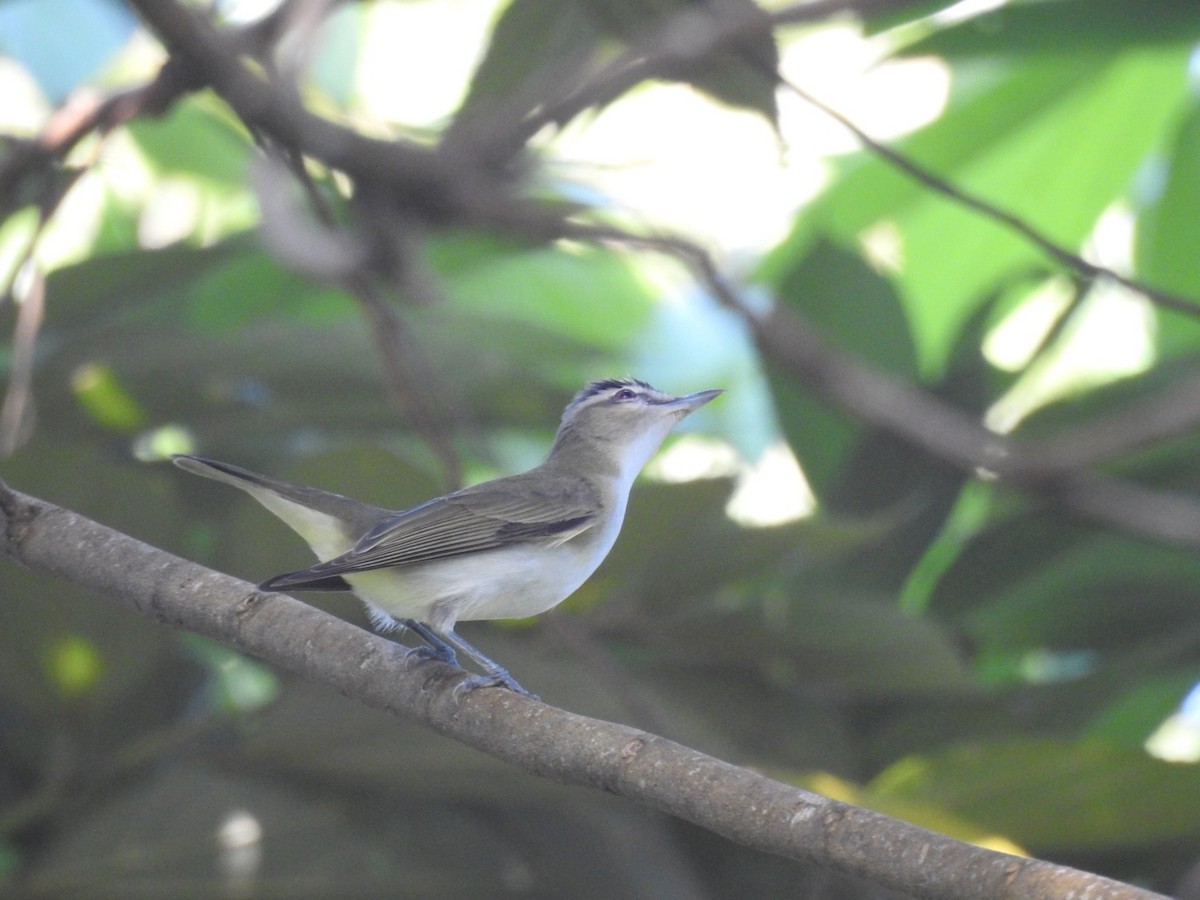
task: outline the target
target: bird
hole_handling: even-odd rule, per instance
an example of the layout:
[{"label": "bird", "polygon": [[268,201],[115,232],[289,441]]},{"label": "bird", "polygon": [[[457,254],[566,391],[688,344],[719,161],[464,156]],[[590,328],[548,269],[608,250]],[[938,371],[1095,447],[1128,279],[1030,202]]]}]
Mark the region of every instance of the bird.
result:
[{"label": "bird", "polygon": [[547,458],[531,470],[466,487],[403,510],[388,510],[315,488],[303,487],[200,456],[180,454],[171,458],[183,470],[242,489],[302,536],[320,561],[313,566],[269,578],[258,586],[265,592],[352,591],[363,601],[373,628],[382,635],[410,630],[426,644],[410,651],[457,666],[460,651],[486,673],[467,676],[455,691],[498,685],[533,698],[504,668],[456,633],[458,621],[532,617],[559,605],[588,579],[611,550],[620,531],[633,481],[678,421],[725,392],[716,388],[674,397],[632,377],[589,381],[567,404]]}]

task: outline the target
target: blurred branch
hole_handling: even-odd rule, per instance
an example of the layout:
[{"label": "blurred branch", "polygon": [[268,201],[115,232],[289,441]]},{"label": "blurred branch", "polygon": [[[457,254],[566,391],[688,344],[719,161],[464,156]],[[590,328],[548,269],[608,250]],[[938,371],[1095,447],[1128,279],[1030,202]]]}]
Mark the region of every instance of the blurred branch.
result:
[{"label": "blurred branch", "polygon": [[8,457],[17,449],[31,423],[33,403],[32,395],[34,363],[36,344],[44,314],[45,280],[41,272],[32,270],[30,287],[25,292],[19,304],[11,354],[11,372],[0,408],[0,460]]},{"label": "blurred branch", "polygon": [[50,181],[49,177],[83,139],[93,134],[104,135],[139,115],[160,115],[178,98],[194,88],[178,65],[168,61],[149,83],[115,93],[102,99],[85,93],[53,112],[37,137],[31,140],[8,139],[0,165],[0,211],[8,212],[29,202],[37,202],[47,216],[62,198],[49,198],[44,186]]},{"label": "blurred branch", "polygon": [[[447,432],[446,421],[466,419],[464,415],[448,416],[443,411],[454,408],[416,344],[409,339],[402,319],[372,273],[382,268],[389,272],[400,291],[419,303],[441,302],[435,281],[425,273],[418,246],[397,212],[387,226],[370,227],[365,236],[338,229],[329,201],[310,176],[303,159],[288,152],[285,164],[270,155],[254,169],[261,214],[260,234],[277,258],[314,280],[333,285],[354,297],[367,323],[382,365],[384,385],[396,410],[407,419],[438,460],[448,490],[462,486],[462,464]],[[303,186],[309,208],[305,209],[294,197],[293,180]],[[389,247],[363,247],[372,237],[383,239],[387,235]]]},{"label": "blurred branch", "polygon": [[385,370],[385,377],[393,402],[409,418],[417,432],[440,462],[444,481],[450,490],[462,486],[462,467],[460,458],[450,441],[443,423],[446,419],[435,414],[435,408],[445,408],[441,395],[445,392],[408,337],[403,322],[381,291],[363,275],[349,282],[348,289],[358,301],[367,319]]},{"label": "blurred branch", "polygon": [[756,849],[835,868],[923,898],[1061,898],[1086,895],[1094,900],[1135,900],[1159,895],[1073,869],[969,845],[886,816],[789,786],[646,732],[569,713],[502,689],[477,689],[456,700],[453,689],[464,676],[461,670],[406,653],[400,646],[284,595],[259,593],[253,586],[181,559],[64,509],[16,492],[0,489],[0,546],[6,556],[33,569],[62,577],[161,623],[199,633],[335,689],[349,697],[430,728],[535,775],[616,794],[686,820]]}]

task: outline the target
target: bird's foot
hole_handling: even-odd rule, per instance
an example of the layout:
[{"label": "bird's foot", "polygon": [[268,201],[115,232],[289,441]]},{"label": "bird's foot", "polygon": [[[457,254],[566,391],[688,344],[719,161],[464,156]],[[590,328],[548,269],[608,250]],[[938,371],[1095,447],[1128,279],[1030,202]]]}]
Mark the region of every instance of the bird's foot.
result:
[{"label": "bird's foot", "polygon": [[493,687],[503,687],[533,700],[540,702],[540,697],[524,689],[507,671],[500,669],[484,675],[473,675],[461,680],[453,689],[453,697],[457,703],[465,694],[480,688]]},{"label": "bird's foot", "polygon": [[408,656],[415,657],[418,661],[431,660],[446,663],[460,668],[455,651],[449,646],[443,645],[441,646],[420,646],[408,648]]}]

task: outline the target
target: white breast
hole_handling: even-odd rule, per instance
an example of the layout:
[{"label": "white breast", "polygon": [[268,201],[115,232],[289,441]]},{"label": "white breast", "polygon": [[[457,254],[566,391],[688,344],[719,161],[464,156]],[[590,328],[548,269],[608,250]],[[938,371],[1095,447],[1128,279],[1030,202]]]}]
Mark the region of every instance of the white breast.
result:
[{"label": "white breast", "polygon": [[589,578],[610,551],[621,528],[626,504],[625,492],[618,492],[612,513],[602,531],[554,547],[521,545],[413,566],[374,571],[345,576],[360,598],[396,619],[417,619],[441,630],[452,628],[456,621],[527,617],[541,613],[562,602]]}]

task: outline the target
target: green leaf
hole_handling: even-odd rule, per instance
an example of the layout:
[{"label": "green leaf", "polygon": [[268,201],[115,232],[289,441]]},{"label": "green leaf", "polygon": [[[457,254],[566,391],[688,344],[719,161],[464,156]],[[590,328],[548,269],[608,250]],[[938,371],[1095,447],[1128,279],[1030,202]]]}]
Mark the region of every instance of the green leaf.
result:
[{"label": "green leaf", "polygon": [[[1152,173],[1163,177],[1159,192],[1139,213],[1135,247],[1136,275],[1152,285],[1195,299],[1200,312],[1200,253],[1195,252],[1200,243],[1200,226],[1196,212],[1200,205],[1200,180],[1195,176],[1200,169],[1200,105],[1193,103],[1179,120],[1166,158],[1156,160]],[[1160,325],[1156,333],[1158,345],[1165,356],[1200,350],[1200,327],[1195,316],[1160,308],[1156,312]]]},{"label": "green leaf", "polygon": [[145,154],[152,167],[161,173],[186,174],[235,189],[244,189],[247,178],[247,168],[254,148],[244,130],[236,126],[225,111],[210,98],[195,95],[172,105],[167,115],[160,119],[137,117],[127,125],[130,135]]},{"label": "green leaf", "polygon": [[1034,54],[1058,56],[1075,55],[1107,56],[1136,45],[1189,46],[1200,38],[1200,8],[1196,4],[1174,0],[1142,0],[1135,4],[1119,0],[1036,0],[1032,2],[1009,3],[961,22],[907,48],[905,54],[921,55],[932,53],[958,58],[1001,56],[1020,60]]},{"label": "green leaf", "polygon": [[934,15],[958,4],[960,0],[911,0],[894,8],[889,5],[884,5],[875,10],[868,9],[861,11],[864,23],[864,34],[872,35]]},{"label": "green leaf", "polygon": [[1142,749],[1146,740],[1167,717],[1177,711],[1181,702],[1200,681],[1200,668],[1190,666],[1178,671],[1159,677],[1145,679],[1122,694],[1097,714],[1084,733],[1086,737],[1133,749]]},{"label": "green leaf", "polygon": [[72,387],[81,406],[96,423],[109,430],[121,433],[131,433],[147,425],[147,414],[135,397],[127,391],[116,376],[111,367],[103,363],[93,362],[85,364],[76,370],[72,379]]},{"label": "green leaf", "polygon": [[1193,767],[1163,763],[1142,752],[1097,741],[1069,742],[1035,738],[1015,738],[984,743],[970,743],[900,760],[870,782],[867,791],[890,800],[934,805],[1008,837],[1038,853],[1132,849],[1160,840],[1193,840],[1200,835],[1200,782]]},{"label": "green leaf", "polygon": [[[762,28],[735,44],[727,51],[710,55],[666,75],[688,83],[724,102],[759,112],[774,125],[779,120],[775,94],[778,54],[772,29]],[[707,13],[705,5],[687,0],[583,0],[606,34],[634,47],[642,46],[649,35],[661,35],[668,24],[678,22],[672,17]],[[759,10],[754,0],[722,0],[713,19],[719,22],[721,14],[744,17],[757,14]]]},{"label": "green leaf", "polygon": [[977,689],[949,634],[931,619],[913,617],[901,612],[889,596],[868,594],[833,582],[808,581],[796,586],[785,586],[787,597],[774,596],[726,615],[710,609],[684,610],[655,624],[662,635],[656,642],[661,663],[663,653],[672,653],[677,665],[699,658],[707,665],[743,666],[752,664],[779,684],[802,687],[806,690],[872,701],[929,695],[973,695]]},{"label": "green leaf", "polygon": [[615,353],[629,346],[640,329],[648,322],[652,299],[651,289],[640,279],[630,257],[593,249],[569,250],[557,246],[494,254],[465,270],[446,269],[443,273],[456,310],[464,315],[526,323]]},{"label": "green leaf", "polygon": [[1200,562],[1183,550],[1142,542],[1079,525],[1043,513],[1033,512],[1006,520],[975,537],[943,577],[934,593],[932,607],[938,614],[951,617],[982,647],[1018,649],[1058,648],[1115,650],[1187,626],[1194,615],[1194,585],[1200,577]]},{"label": "green leaf", "polygon": [[465,121],[478,120],[485,122],[502,110],[515,120],[545,101],[550,92],[558,89],[583,66],[598,48],[601,34],[584,3],[573,0],[511,0],[495,24],[485,53],[474,73],[466,96],[458,111],[453,129]]},{"label": "green leaf", "polygon": [[[827,340],[875,368],[904,381],[916,378],[917,366],[908,322],[893,287],[856,256],[821,240],[784,266],[779,256],[770,277],[780,301],[801,314]],[[824,502],[833,495],[852,450],[861,436],[861,427],[822,403],[786,372],[768,362],[768,372],[782,428],[817,496]]]},{"label": "green leaf", "polygon": [[[612,40],[625,47],[637,47],[662,30],[674,16],[684,13],[700,14],[705,7],[683,0],[656,0],[649,2],[608,0],[513,0],[502,13],[455,122],[487,121],[501,110],[510,118],[518,118],[578,82],[580,74],[610,57]],[[667,78],[686,82],[728,104],[757,111],[774,124],[779,120],[775,94],[778,54],[771,29],[761,29],[730,50],[663,74]],[[752,0],[730,0],[725,5],[741,16],[758,10]],[[595,103],[603,107],[615,97],[595,97]]]}]

